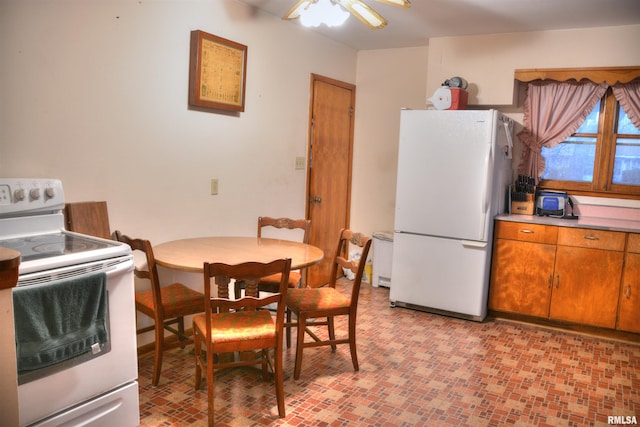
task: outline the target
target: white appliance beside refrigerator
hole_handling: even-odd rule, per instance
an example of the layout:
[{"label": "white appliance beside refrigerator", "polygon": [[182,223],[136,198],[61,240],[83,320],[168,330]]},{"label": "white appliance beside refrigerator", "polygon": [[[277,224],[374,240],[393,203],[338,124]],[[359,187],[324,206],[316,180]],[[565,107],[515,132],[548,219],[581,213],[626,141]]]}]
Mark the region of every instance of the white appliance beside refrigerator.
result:
[{"label": "white appliance beside refrigerator", "polygon": [[512,179],[511,157],[513,121],[496,110],[402,110],[399,149],[392,268],[393,285],[390,289],[390,306],[410,308],[483,322],[486,317],[494,215],[505,211],[508,187]]}]

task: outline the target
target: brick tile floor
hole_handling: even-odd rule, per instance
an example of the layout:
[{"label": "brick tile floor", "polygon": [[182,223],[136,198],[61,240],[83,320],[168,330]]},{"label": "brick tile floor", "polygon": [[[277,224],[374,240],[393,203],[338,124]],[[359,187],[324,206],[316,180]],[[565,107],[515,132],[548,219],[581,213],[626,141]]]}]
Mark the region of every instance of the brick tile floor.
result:
[{"label": "brick tile floor", "polygon": [[[347,345],[339,346],[335,354],[326,347],[305,350],[301,378],[295,382],[292,377],[295,352],[293,348],[284,350],[286,418],[278,418],[273,383],[263,380],[256,371],[245,368],[224,371],[216,376],[215,423],[222,426],[323,426],[596,426],[607,425],[608,416],[640,416],[640,344],[616,341],[501,320],[492,319],[479,323],[388,306],[388,289],[363,285],[358,316],[358,353],[361,371],[354,373]],[[194,358],[192,348],[172,350],[166,354],[160,385],[150,386],[153,354],[142,356],[139,361],[141,426],[190,426],[207,425],[206,384],[198,391],[194,390]],[[338,331],[345,331],[345,322],[337,321]]]}]

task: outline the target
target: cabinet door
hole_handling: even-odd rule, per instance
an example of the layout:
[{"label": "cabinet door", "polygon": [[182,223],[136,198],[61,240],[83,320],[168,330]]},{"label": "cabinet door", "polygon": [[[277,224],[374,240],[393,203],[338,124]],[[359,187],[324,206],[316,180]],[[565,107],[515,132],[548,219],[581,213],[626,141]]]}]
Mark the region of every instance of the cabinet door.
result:
[{"label": "cabinet door", "polygon": [[622,252],[597,249],[563,246],[557,246],[555,272],[550,309],[550,318],[578,323],[611,328],[615,327],[621,276],[622,274],[623,256]]},{"label": "cabinet door", "polygon": [[548,318],[551,291],[550,286],[553,272],[555,253],[555,245],[501,239],[497,239],[494,246],[490,287],[489,309],[510,312]]},{"label": "cabinet door", "polygon": [[626,331],[640,333],[640,253],[627,253],[623,277],[620,299],[620,304],[618,324],[618,329]]}]

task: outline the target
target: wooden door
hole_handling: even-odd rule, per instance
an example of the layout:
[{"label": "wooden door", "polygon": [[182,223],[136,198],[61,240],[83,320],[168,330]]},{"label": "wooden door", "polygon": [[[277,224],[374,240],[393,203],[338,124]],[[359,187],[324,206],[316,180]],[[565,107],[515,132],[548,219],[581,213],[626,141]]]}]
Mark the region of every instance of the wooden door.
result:
[{"label": "wooden door", "polygon": [[584,324],[611,328],[615,328],[623,260],[623,252],[579,247],[557,246],[556,263],[550,310],[550,318]]},{"label": "wooden door", "polygon": [[319,286],[328,282],[331,268],[331,261],[338,241],[340,229],[349,225],[352,156],[355,96],[355,86],[339,81],[316,75],[311,75],[310,135],[309,144],[307,218],[311,220],[310,243],[324,250],[325,257],[322,262],[308,269],[307,283],[311,286]]}]

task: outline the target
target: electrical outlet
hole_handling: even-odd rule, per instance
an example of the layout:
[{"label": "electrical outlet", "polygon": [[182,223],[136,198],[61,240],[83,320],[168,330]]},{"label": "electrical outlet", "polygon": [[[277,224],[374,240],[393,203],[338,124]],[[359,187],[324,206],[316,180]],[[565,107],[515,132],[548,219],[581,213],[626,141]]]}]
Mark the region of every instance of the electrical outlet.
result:
[{"label": "electrical outlet", "polygon": [[211,180],[211,190],[210,194],[213,195],[217,195],[218,193],[218,179],[214,179],[216,178],[212,179]]},{"label": "electrical outlet", "polygon": [[295,160],[295,168],[296,170],[305,169],[306,163],[306,158],[304,157],[296,157]]}]

